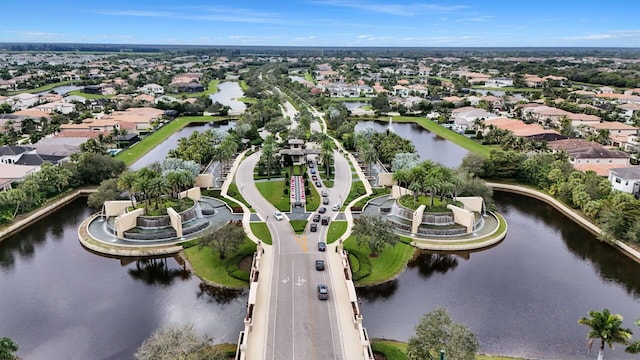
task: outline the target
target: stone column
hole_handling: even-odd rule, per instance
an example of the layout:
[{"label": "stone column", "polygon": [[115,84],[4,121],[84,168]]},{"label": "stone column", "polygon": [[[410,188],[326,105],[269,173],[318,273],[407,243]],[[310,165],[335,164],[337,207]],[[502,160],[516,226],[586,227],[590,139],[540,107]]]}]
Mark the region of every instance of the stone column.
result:
[{"label": "stone column", "polygon": [[418,233],[418,229],[422,222],[423,214],[426,207],[426,205],[422,204],[424,205],[421,205],[415,210],[413,214],[412,227],[412,234],[414,235]]}]

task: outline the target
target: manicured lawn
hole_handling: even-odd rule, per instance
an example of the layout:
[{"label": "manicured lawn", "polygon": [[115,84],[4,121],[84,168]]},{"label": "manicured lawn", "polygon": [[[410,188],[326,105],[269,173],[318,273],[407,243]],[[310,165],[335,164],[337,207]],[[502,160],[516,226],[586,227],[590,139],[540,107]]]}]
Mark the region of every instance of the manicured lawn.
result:
[{"label": "manicured lawn", "polygon": [[329,228],[327,234],[327,238],[326,240],[329,244],[334,242],[341,236],[345,233],[347,228],[348,222],[346,221],[334,221],[330,223]]},{"label": "manicured lawn", "polygon": [[249,86],[246,82],[245,80],[240,80],[239,83],[239,85],[243,91],[247,91],[250,87]]},{"label": "manicured lawn", "polygon": [[254,104],[258,102],[258,100],[254,98],[244,97],[240,97],[235,100],[237,100],[244,103],[249,104]]},{"label": "manicured lawn", "polygon": [[75,90],[70,92],[69,91],[68,95],[74,95],[82,97],[89,99],[98,99],[111,98],[115,95],[105,95],[91,94],[85,93],[80,90]]},{"label": "manicured lawn", "polygon": [[350,191],[347,197],[343,202],[341,210],[344,210],[349,203],[355,199],[365,194],[366,194],[366,190],[362,181],[354,181],[352,183]]},{"label": "manicured lawn", "polygon": [[443,127],[439,124],[428,119],[419,117],[393,117],[394,122],[414,122],[420,125],[427,130],[440,136],[472,152],[476,153],[488,158],[491,150],[492,149],[472,140],[463,135],[449,129]]},{"label": "manicured lawn", "polygon": [[306,81],[307,79],[307,81],[315,83],[313,76],[310,72],[306,71],[308,72],[305,72],[304,77]]},{"label": "manicured lawn", "polygon": [[335,169],[333,165],[330,168],[330,175],[327,175],[324,166],[320,166],[318,169],[317,173],[322,180],[323,185],[328,188],[332,188],[334,185],[335,173]]},{"label": "manicured lawn", "polygon": [[[234,182],[235,183],[231,183],[228,189],[227,194],[229,196],[236,200],[237,200],[244,204],[250,209],[252,209],[252,208],[249,203],[245,200],[238,190],[236,183]],[[253,209],[252,212],[254,212]],[[238,205],[233,205],[236,206]]]},{"label": "manicured lawn", "polygon": [[361,208],[364,207],[367,202],[377,197],[390,194],[392,189],[388,188],[372,188],[373,193],[369,196],[358,201],[353,207],[357,208]]},{"label": "manicured lawn", "polygon": [[215,117],[193,116],[191,117],[180,117],[172,121],[146,137],[132,147],[123,150],[116,155],[117,158],[125,162],[126,165],[129,166],[165,140],[177,131],[181,129],[188,124],[194,122],[211,122],[215,121],[228,120],[228,117]]},{"label": "manicured lawn", "polygon": [[296,234],[302,234],[304,231],[306,227],[308,221],[306,220],[290,220],[289,222],[293,229]]},{"label": "manicured lawn", "polygon": [[246,238],[244,242],[234,255],[222,260],[218,259],[218,254],[213,252],[210,248],[206,247],[202,248],[196,245],[185,249],[184,253],[189,261],[196,275],[202,278],[218,284],[234,287],[240,287],[248,285],[249,272],[238,269],[237,265],[244,257],[249,256],[256,250],[256,244]]},{"label": "manicured lawn", "polygon": [[333,102],[368,102],[372,99],[365,97],[332,97],[328,99]]},{"label": "manicured lawn", "polygon": [[310,191],[310,195],[306,195],[306,210],[309,211],[316,211],[319,206],[321,197],[315,187],[316,186],[309,185]]},{"label": "manicured lawn", "polygon": [[368,247],[360,247],[352,235],[344,243],[344,248],[349,251],[350,255],[356,258],[356,263],[358,263],[358,268],[353,267],[353,278],[359,286],[366,285],[372,285],[384,282],[396,276],[403,271],[407,263],[413,256],[416,249],[411,246],[401,242],[393,247],[387,247],[376,257],[369,257],[370,252]]},{"label": "manicured lawn", "polygon": [[380,339],[371,339],[371,346],[373,351],[379,353],[384,354],[387,360],[409,360],[408,356],[406,355],[407,343],[392,340]]},{"label": "manicured lawn", "polygon": [[252,222],[251,224],[250,222],[250,227],[255,236],[259,238],[264,243],[270,245],[272,245],[272,237],[270,232],[266,223],[262,222]]},{"label": "manicured lawn", "polygon": [[442,202],[438,196],[434,196],[433,201],[433,208],[431,208],[431,197],[422,195],[418,196],[417,201],[414,201],[414,197],[411,195],[405,195],[399,198],[400,204],[415,211],[420,205],[426,205],[425,212],[451,212],[446,206],[452,204],[461,207],[462,203],[454,201],[448,198],[444,198]]},{"label": "manicured lawn", "polygon": [[9,96],[14,95],[21,93],[33,93],[45,91],[50,90],[56,87],[61,86],[68,85],[74,83],[74,82],[78,83],[81,81],[65,80],[67,81],[63,81],[46,85],[36,88],[27,90],[23,90],[9,91],[7,93]]},{"label": "manicured lawn", "polygon": [[284,194],[284,180],[272,180],[274,181],[256,182],[255,184],[262,196],[266,199],[279,210],[285,212],[290,211],[290,196]]}]

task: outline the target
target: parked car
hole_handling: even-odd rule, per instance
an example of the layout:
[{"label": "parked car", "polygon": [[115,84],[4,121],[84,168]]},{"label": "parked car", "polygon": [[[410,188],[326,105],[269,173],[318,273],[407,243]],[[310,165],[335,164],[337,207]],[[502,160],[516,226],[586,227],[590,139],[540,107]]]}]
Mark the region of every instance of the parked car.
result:
[{"label": "parked car", "polygon": [[320,214],[314,214],[312,218],[312,221],[315,222],[319,222],[320,220]]},{"label": "parked car", "polygon": [[279,221],[283,220],[284,218],[283,214],[279,211],[275,211],[274,214],[274,218]]},{"label": "parked car", "polygon": [[339,211],[341,206],[339,205],[341,204],[334,204],[332,208],[333,211]]},{"label": "parked car", "polygon": [[326,190],[322,190],[321,192],[321,196],[324,197],[328,197],[328,191]]},{"label": "parked car", "polygon": [[327,285],[323,284],[321,284],[317,286],[317,291],[318,299],[323,300],[328,300],[328,289]]},{"label": "parked car", "polygon": [[329,199],[330,198],[324,197],[322,201],[323,205],[328,205],[329,203]]},{"label": "parked car", "polygon": [[323,242],[318,242],[318,250],[321,251],[325,251],[326,249],[326,244]]},{"label": "parked car", "polygon": [[316,260],[315,263],[316,270],[321,271],[323,271],[325,267],[325,265],[324,260]]},{"label": "parked car", "polygon": [[322,187],[322,183],[320,181],[316,181],[315,184],[317,187]]},{"label": "parked car", "polygon": [[310,231],[312,232],[316,232],[317,230],[317,223],[313,222],[310,225]]},{"label": "parked car", "polygon": [[326,208],[325,207],[321,207],[318,209],[318,213],[322,214],[326,212]]}]

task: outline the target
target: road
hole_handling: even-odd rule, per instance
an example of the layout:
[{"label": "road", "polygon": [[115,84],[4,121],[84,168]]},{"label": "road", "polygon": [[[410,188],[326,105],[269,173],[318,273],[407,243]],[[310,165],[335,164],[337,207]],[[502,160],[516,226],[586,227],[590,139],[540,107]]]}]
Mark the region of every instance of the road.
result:
[{"label": "road", "polygon": [[[295,234],[288,221],[276,221],[273,216],[275,208],[261,196],[253,181],[253,170],[261,154],[255,153],[242,162],[237,171],[236,182],[243,197],[248,200],[261,218],[265,219],[272,235],[273,245],[273,267],[271,282],[266,344],[264,344],[264,359],[344,359],[344,348],[338,318],[338,306],[349,306],[348,299],[340,299],[339,303],[332,295],[332,289],[336,287],[331,276],[327,253],[318,251],[317,243],[326,239],[328,226],[319,225],[319,231],[314,233],[307,231],[300,236]],[[336,175],[334,188],[327,189],[331,200],[326,212],[333,220],[338,212],[330,209],[332,205],[346,198],[351,185],[351,170],[347,161],[339,152],[335,152],[335,163]],[[316,287],[321,283],[329,287],[329,300],[323,301],[318,299]],[[325,260],[327,267],[324,271],[317,271],[314,264],[317,259]]]}]

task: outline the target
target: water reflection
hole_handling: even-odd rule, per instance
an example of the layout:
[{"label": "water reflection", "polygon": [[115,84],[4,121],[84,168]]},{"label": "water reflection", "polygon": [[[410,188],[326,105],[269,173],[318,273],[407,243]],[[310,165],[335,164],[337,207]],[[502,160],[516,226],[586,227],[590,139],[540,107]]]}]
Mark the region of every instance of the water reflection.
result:
[{"label": "water reflection", "polygon": [[417,268],[420,275],[424,278],[430,278],[434,273],[445,274],[450,270],[454,270],[458,265],[458,261],[456,255],[452,254],[431,252],[432,251],[421,250],[408,264],[408,268]]},{"label": "water reflection", "polygon": [[378,300],[388,299],[394,295],[398,288],[398,280],[393,280],[382,284],[361,288],[357,291],[359,298],[366,300],[369,302],[374,302]]},{"label": "water reflection", "polygon": [[204,299],[208,302],[222,305],[231,303],[234,300],[242,296],[247,295],[247,289],[234,289],[216,286],[209,285],[203,282],[199,283],[199,290],[200,290],[197,294],[197,299]]},{"label": "water reflection", "polygon": [[147,259],[139,259],[135,261],[135,269],[129,269],[128,272],[133,279],[142,281],[148,285],[171,285],[176,278],[178,278],[185,281],[191,277],[191,272],[186,269],[186,267],[178,268],[170,268],[167,262],[167,258],[149,258]]}]

